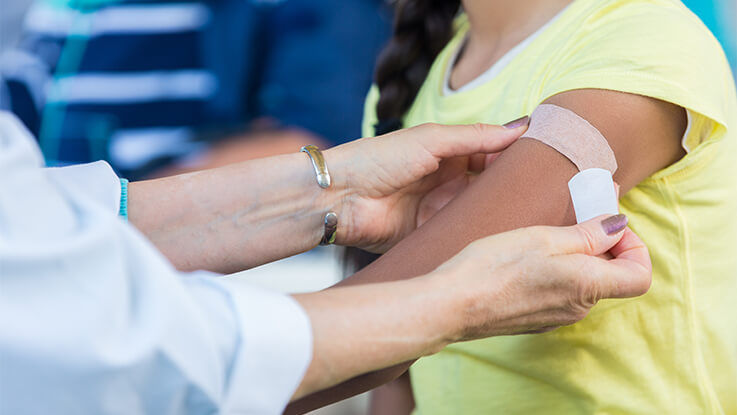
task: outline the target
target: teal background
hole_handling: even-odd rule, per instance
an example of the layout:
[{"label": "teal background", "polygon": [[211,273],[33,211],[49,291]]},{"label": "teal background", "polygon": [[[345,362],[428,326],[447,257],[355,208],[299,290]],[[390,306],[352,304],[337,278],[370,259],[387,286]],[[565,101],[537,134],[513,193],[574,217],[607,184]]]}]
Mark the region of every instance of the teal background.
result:
[{"label": "teal background", "polygon": [[730,62],[734,73],[737,68],[737,0],[682,0],[686,5],[700,17],[721,43]]}]

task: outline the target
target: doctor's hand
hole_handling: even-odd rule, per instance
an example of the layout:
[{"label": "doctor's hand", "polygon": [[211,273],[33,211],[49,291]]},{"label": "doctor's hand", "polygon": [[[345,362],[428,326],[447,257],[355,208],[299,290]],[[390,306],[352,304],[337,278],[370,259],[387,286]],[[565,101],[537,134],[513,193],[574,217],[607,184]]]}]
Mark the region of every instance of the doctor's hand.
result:
[{"label": "doctor's hand", "polygon": [[626,215],[600,217],[578,225],[567,227],[528,227],[475,241],[428,276],[448,290],[454,290],[461,301],[458,311],[461,321],[453,323],[460,330],[452,335],[453,341],[474,339],[499,335],[541,333],[582,320],[598,301],[607,298],[624,298],[642,295],[650,288],[652,268],[648,251],[643,242],[628,228]]},{"label": "doctor's hand", "polygon": [[426,124],[373,138],[363,138],[326,151],[325,156],[334,184],[334,189],[343,195],[336,244],[354,246],[376,253],[383,253],[432,216],[464,189],[495,155],[511,144],[526,131],[529,119],[525,118],[503,126],[482,124],[449,126]]},{"label": "doctor's hand", "polygon": [[[314,353],[312,362],[295,398],[317,390],[322,390],[360,374],[397,365],[401,374],[415,358],[436,353],[451,343],[502,335],[541,333],[582,320],[600,299],[634,297],[644,294],[650,286],[652,269],[647,247],[626,225],[626,216],[598,217],[579,225],[567,227],[530,227],[495,235],[475,241],[429,274],[406,280],[373,284],[338,287],[319,292],[294,296],[310,316],[314,335]],[[611,260],[600,256],[605,252],[611,253]]]},{"label": "doctor's hand", "polygon": [[452,126],[424,125],[374,138],[363,138],[323,152],[333,184],[327,190],[318,186],[306,155],[297,151],[287,154],[250,160],[221,167],[153,180],[131,183],[128,188],[128,219],[180,270],[203,269],[225,273],[236,272],[313,249],[326,234],[324,219],[328,211],[338,213],[338,223],[335,243],[381,252],[386,251],[457,195],[473,178],[469,171],[481,171],[489,159],[515,141],[526,129],[526,119],[506,127],[486,125]]}]

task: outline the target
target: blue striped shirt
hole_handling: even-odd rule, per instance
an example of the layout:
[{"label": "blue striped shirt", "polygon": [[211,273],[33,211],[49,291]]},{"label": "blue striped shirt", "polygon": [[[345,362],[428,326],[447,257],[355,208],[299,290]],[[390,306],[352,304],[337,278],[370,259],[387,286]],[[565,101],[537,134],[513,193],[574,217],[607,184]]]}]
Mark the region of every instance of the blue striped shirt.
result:
[{"label": "blue striped shirt", "polygon": [[390,19],[384,3],[378,0],[200,0],[80,0],[46,0],[37,2],[27,15],[24,38],[18,50],[3,59],[0,69],[10,107],[38,137],[47,160],[56,164],[77,163],[100,159],[108,160],[119,173],[135,179],[172,161],[205,150],[209,141],[243,129],[255,118],[270,117],[285,125],[305,128],[337,144],[359,136],[362,100],[371,82],[374,61],[390,32]]}]

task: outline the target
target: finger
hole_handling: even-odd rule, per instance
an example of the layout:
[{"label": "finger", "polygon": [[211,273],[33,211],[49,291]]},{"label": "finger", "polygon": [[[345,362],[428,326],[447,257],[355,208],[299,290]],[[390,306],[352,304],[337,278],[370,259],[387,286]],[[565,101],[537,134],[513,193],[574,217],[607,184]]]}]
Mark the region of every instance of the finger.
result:
[{"label": "finger", "polygon": [[596,300],[607,298],[627,298],[639,296],[647,292],[651,283],[652,272],[648,260],[643,263],[643,259],[638,257],[628,258],[617,258],[610,260],[606,260],[582,254],[572,254],[552,258],[548,270],[555,270],[559,277],[578,287],[585,287],[583,291],[577,290],[576,292],[588,293]]},{"label": "finger", "polygon": [[442,167],[438,171],[431,175],[426,184],[428,187],[424,189],[425,191],[436,187],[463,175],[463,173],[467,171],[469,161],[467,157],[456,157],[452,158],[446,159],[441,162]]},{"label": "finger", "polygon": [[553,255],[558,255],[578,253],[593,256],[600,255],[608,251],[620,241],[627,223],[627,218],[623,215],[616,215],[612,216],[600,216],[580,224],[568,227],[543,227],[542,232],[546,233],[543,237],[547,244],[548,252]]},{"label": "finger", "polygon": [[618,183],[614,182],[615,192],[617,199],[621,198],[620,197],[620,185]]},{"label": "finger", "polygon": [[472,155],[478,153],[494,153],[503,150],[519,138],[526,130],[526,125],[510,129],[500,126],[486,124],[456,125],[425,124],[396,133],[406,134],[408,138],[416,140],[435,157],[441,159],[451,157]]},{"label": "finger", "polygon": [[[632,245],[613,259],[608,261],[600,261],[599,265],[593,267],[599,271],[592,274],[603,298],[626,298],[640,296],[647,292],[651,284],[652,274],[652,267],[647,249],[643,244]],[[631,239],[634,234],[630,229],[623,238]],[[633,241],[625,241],[627,245]]]},{"label": "finger", "polygon": [[541,329],[532,330],[520,333],[521,335],[532,334],[542,334],[550,332],[560,328],[560,326],[547,326],[549,327],[539,328]]},{"label": "finger", "polygon": [[646,293],[650,286],[652,275],[652,265],[648,250],[644,243],[631,229],[627,228],[622,234],[620,241],[609,251],[614,258],[610,260],[597,260],[585,265],[578,265],[574,268],[589,270],[591,274],[592,282],[597,285],[597,291],[601,293],[603,298],[622,298],[638,296]]},{"label": "finger", "polygon": [[609,251],[614,256],[614,260],[627,261],[638,264],[650,272],[652,271],[652,265],[649,251],[644,243],[630,228],[625,229],[622,239]]}]

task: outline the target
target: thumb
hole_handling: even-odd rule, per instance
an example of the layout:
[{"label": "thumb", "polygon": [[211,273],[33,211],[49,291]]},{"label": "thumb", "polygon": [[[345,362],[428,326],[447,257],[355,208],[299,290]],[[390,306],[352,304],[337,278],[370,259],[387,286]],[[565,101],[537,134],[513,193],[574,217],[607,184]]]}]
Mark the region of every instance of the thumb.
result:
[{"label": "thumb", "polygon": [[439,159],[471,155],[479,153],[494,153],[502,151],[518,139],[526,130],[527,124],[522,124],[513,128],[479,123],[470,125],[448,125],[424,124],[406,131],[416,135],[419,143],[435,157]]},{"label": "thumb", "polygon": [[622,214],[610,216],[601,216],[573,226],[560,228],[548,228],[549,236],[552,241],[549,245],[553,255],[576,254],[583,254],[593,256],[600,255],[608,251],[618,243],[622,238],[628,222],[627,217]]}]

